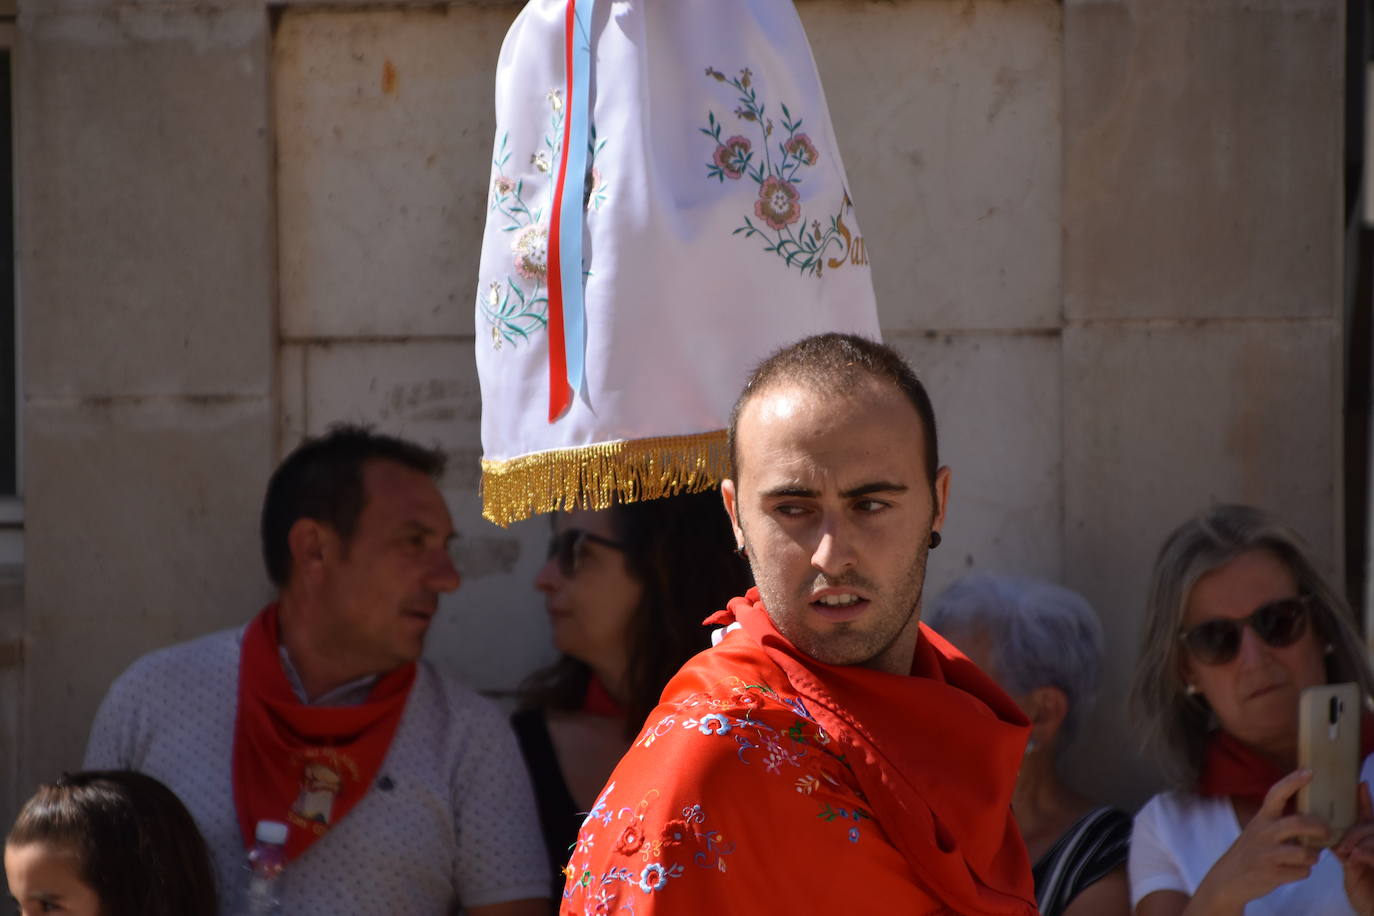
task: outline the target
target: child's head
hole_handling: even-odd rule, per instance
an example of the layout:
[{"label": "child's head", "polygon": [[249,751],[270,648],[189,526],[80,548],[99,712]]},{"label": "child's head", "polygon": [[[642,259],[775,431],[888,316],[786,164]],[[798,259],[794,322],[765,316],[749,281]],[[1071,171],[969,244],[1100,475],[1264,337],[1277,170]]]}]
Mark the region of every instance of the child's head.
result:
[{"label": "child's head", "polygon": [[76,916],[178,916],[217,913],[213,876],[205,844],[187,810],[170,790],[153,778],[131,771],[92,771],[65,776],[55,784],[42,786],[22,809],[5,843],[5,868],[11,892],[24,914],[61,912]]}]

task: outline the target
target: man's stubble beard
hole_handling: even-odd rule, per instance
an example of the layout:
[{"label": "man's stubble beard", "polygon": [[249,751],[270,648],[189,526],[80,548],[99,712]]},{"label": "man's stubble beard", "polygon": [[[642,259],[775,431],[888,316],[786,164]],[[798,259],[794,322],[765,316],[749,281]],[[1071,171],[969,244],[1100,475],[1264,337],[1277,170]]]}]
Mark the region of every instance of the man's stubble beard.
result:
[{"label": "man's stubble beard", "polygon": [[[804,595],[798,596],[799,608],[795,617],[783,614],[781,610],[792,602],[775,602],[779,591],[787,591],[786,587],[777,589],[771,576],[761,575],[755,560],[757,554],[750,545],[748,533],[740,526],[750,567],[764,604],[775,627],[791,644],[816,660],[833,665],[871,666],[872,661],[885,655],[920,615],[926,566],[929,552],[927,532],[899,588],[891,597],[896,607],[906,606],[906,612],[900,615],[900,624],[888,631],[883,620],[878,631],[856,631],[855,621],[831,624],[830,637],[824,637],[807,628],[801,620],[808,607]],[[865,590],[873,597],[886,597],[867,579],[855,573],[832,577],[818,572],[812,582],[815,587],[851,587]],[[834,645],[849,634],[861,641],[858,645]]]}]

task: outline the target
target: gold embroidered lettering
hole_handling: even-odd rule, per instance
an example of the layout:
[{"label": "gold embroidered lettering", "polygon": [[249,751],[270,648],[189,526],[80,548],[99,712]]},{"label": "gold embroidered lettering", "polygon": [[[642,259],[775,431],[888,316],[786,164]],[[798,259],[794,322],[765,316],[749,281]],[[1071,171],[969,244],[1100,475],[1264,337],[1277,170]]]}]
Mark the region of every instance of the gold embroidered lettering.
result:
[{"label": "gold embroidered lettering", "polygon": [[827,266],[832,269],[836,269],[842,267],[846,262],[846,256],[850,254],[852,241],[852,236],[847,226],[844,224],[842,216],[837,218],[837,228],[843,240],[843,252],[840,257],[828,259]]},{"label": "gold embroidered lettering", "polygon": [[842,251],[839,257],[832,257],[827,260],[826,266],[831,269],[837,269],[848,264],[864,266],[869,264],[864,238],[853,234],[840,215],[836,220],[836,225],[842,246]]},{"label": "gold embroidered lettering", "polygon": [[852,239],[849,245],[848,251],[850,263],[861,266],[870,264],[866,251],[866,246],[862,236],[857,236]]}]

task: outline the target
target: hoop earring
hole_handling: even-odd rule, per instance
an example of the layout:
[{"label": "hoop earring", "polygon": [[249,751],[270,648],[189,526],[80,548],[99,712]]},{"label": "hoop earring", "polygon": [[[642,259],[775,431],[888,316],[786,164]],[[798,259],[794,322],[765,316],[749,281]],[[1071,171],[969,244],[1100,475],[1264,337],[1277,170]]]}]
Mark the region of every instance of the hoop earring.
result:
[{"label": "hoop earring", "polygon": [[942,537],[940,531],[932,531],[930,534],[929,545],[929,549],[935,549],[939,547],[942,542]]}]

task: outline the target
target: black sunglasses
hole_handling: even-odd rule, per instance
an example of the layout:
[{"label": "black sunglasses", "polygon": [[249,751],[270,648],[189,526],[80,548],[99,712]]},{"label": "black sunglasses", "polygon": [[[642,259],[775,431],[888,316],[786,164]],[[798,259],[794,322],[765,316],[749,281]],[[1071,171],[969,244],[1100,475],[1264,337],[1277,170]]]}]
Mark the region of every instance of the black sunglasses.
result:
[{"label": "black sunglasses", "polygon": [[1243,627],[1248,626],[1270,647],[1280,648],[1292,645],[1305,633],[1310,608],[1311,596],[1303,595],[1274,600],[1260,607],[1245,618],[1219,618],[1207,620],[1179,634],[1185,647],[1195,660],[1204,665],[1221,665],[1232,661],[1239,652]]},{"label": "black sunglasses", "polygon": [[622,543],[580,529],[570,528],[553,535],[549,541],[548,558],[557,558],[560,573],[566,578],[574,576],[580,563],[583,544],[589,542],[618,550],[626,549]]}]

